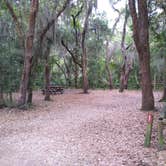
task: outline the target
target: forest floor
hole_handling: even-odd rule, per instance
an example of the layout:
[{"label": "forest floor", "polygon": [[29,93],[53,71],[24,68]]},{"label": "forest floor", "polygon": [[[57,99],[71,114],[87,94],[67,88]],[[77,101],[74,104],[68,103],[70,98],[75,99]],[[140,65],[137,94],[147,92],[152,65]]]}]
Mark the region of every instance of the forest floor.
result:
[{"label": "forest floor", "polygon": [[[34,97],[34,107],[27,111],[21,111],[14,109],[7,109],[0,110],[0,166],[158,166],[156,165],[163,166],[166,164],[166,155],[165,151],[158,152],[157,147],[157,126],[158,112],[155,113],[152,140],[150,148],[143,148],[145,130],[146,130],[147,113],[140,111],[141,97],[140,91],[125,91],[124,93],[120,93],[116,90],[111,91],[107,90],[90,90],[90,94],[82,94],[80,90],[66,90],[64,94],[52,96],[52,101],[48,102],[44,101],[41,92],[35,92]],[[155,96],[156,102],[161,96],[156,91]],[[161,104],[156,103],[157,107],[161,107]]]}]

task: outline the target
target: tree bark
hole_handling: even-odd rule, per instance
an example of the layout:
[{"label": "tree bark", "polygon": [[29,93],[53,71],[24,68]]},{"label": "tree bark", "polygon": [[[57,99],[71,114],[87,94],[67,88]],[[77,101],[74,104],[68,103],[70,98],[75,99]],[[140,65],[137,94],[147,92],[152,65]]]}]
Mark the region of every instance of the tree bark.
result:
[{"label": "tree bark", "polygon": [[3,88],[0,84],[0,109],[4,107],[5,106],[3,94]]},{"label": "tree bark", "polygon": [[121,68],[120,77],[120,83],[119,92],[123,92],[125,88],[124,87],[125,73],[125,64],[123,64]]},{"label": "tree bark", "polygon": [[32,104],[33,90],[33,85],[32,81],[34,78],[34,74],[32,70],[34,69],[31,70],[29,81],[28,84],[27,92],[28,91],[27,103],[30,104]]},{"label": "tree bark", "polygon": [[84,24],[82,35],[81,48],[82,46],[82,69],[83,85],[83,93],[88,93],[88,83],[87,68],[87,54],[85,46],[85,39],[88,27],[88,23],[89,17],[92,11],[92,2],[89,2],[88,7],[88,8],[85,19]]},{"label": "tree bark", "polygon": [[153,110],[154,108],[154,99],[152,90],[152,86],[150,68],[150,58],[149,41],[148,24],[148,20],[147,1],[145,0],[137,0],[138,6],[138,14],[136,11],[135,0],[129,0],[130,13],[131,13],[133,25],[133,34],[134,40],[139,56],[139,62],[141,75],[141,79],[142,97],[142,110]]},{"label": "tree bark", "polygon": [[79,65],[75,64],[74,69],[74,80],[75,88],[78,88],[78,66]]},{"label": "tree bark", "polygon": [[131,70],[132,72],[132,68],[131,64],[127,64],[127,62],[125,62],[122,67],[121,69],[120,84],[119,92],[123,92],[125,88],[126,90],[128,87],[128,81]]},{"label": "tree bark", "polygon": [[106,45],[106,59],[105,66],[106,64],[106,69],[108,76],[109,84],[109,88],[110,90],[113,89],[112,73],[111,72],[109,65],[109,63],[112,58],[112,56],[113,52],[109,52],[109,43],[107,40]]},{"label": "tree bark", "polygon": [[32,102],[33,90],[31,84],[30,87],[28,89],[28,95],[27,102],[28,104],[32,104]]},{"label": "tree bark", "polygon": [[25,53],[24,66],[23,70],[21,83],[20,86],[20,97],[18,101],[18,106],[22,106],[26,104],[26,97],[28,85],[30,75],[31,67],[33,46],[33,41],[35,32],[35,28],[36,18],[38,10],[39,3],[38,0],[32,0],[31,3],[30,13],[29,20],[29,29],[26,35],[25,46]]},{"label": "tree bark", "polygon": [[126,31],[126,27],[129,15],[128,10],[128,8],[126,4],[125,13],[125,18],[123,26],[123,30],[121,44],[121,51],[123,58],[123,64],[121,68],[120,84],[119,91],[119,92],[123,92],[125,88],[126,90],[128,86],[128,83],[129,75],[131,70],[131,66],[132,65],[128,64],[127,54],[126,51],[127,49],[125,47],[125,43]]},{"label": "tree bark", "polygon": [[[69,66],[71,65],[72,62],[69,58],[69,65],[67,63],[65,59],[64,57],[64,62],[66,70],[66,83],[70,88],[72,84],[71,83],[71,71],[69,70],[71,70]],[[65,74],[65,73],[64,72],[64,74]]]},{"label": "tree bark", "polygon": [[163,88],[164,86],[163,91],[163,95],[161,99],[160,98],[160,102],[165,101],[166,101],[166,56],[164,57],[165,69],[163,75]]},{"label": "tree bark", "polygon": [[50,85],[50,67],[49,62],[50,48],[51,50],[49,43],[48,44],[47,49],[45,55],[45,88],[46,92],[45,90],[45,96],[44,100],[46,101],[50,101],[50,94],[48,90],[48,89]]},{"label": "tree bark", "polygon": [[127,89],[128,87],[128,83],[130,72],[132,71],[132,67],[131,64],[128,64],[127,67],[125,74],[124,84],[124,88]]}]

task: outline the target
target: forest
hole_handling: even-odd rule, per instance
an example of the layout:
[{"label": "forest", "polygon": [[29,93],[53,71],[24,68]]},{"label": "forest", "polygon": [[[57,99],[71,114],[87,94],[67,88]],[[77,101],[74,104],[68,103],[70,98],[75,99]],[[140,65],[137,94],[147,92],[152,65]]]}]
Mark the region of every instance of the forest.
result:
[{"label": "forest", "polygon": [[[107,19],[103,13],[98,12],[97,7],[97,1],[50,1],[49,5],[46,1],[8,1],[1,1],[0,20],[0,47],[1,51],[0,70],[1,75],[0,82],[0,102],[1,107],[7,104],[11,105],[12,99],[12,93],[20,91],[20,97],[16,103],[22,107],[32,102],[32,92],[43,87],[47,87],[51,84],[55,84],[63,86],[66,88],[82,88],[84,93],[87,93],[89,88],[94,89],[100,88],[107,89],[118,88],[121,93],[125,89],[141,89],[141,77],[143,77],[142,85],[147,84],[143,86],[145,94],[142,95],[145,99],[149,94],[152,98],[152,85],[154,90],[164,88],[163,95],[163,99],[166,99],[165,79],[166,60],[165,53],[166,38],[165,27],[165,17],[166,9],[164,1],[148,1],[146,9],[139,10],[147,10],[148,14],[142,12],[141,20],[136,21],[134,11],[132,11],[132,3],[130,9],[128,3],[120,9],[116,9],[116,1],[110,2],[110,8],[112,7],[117,16],[109,24]],[[50,100],[49,94],[46,93],[45,100]],[[137,39],[140,36],[146,36],[146,38]],[[143,19],[147,19],[143,21],[148,25],[142,25]],[[146,43],[147,48],[142,49]],[[141,54],[146,51],[148,55]],[[140,29],[137,24],[142,24]],[[148,18],[143,17],[147,14]],[[148,74],[143,75],[144,71]],[[149,32],[141,32],[145,30]],[[132,12],[130,17],[130,10]],[[144,107],[150,107],[145,105]]]},{"label": "forest", "polygon": [[[105,114],[107,117],[107,104],[110,110],[117,106],[112,106],[111,103],[114,105],[114,98],[118,106],[121,103],[127,104],[127,99],[130,100],[130,106],[124,105],[124,109],[129,111],[125,116],[128,116],[133,101],[136,106],[135,110],[139,110],[139,113],[130,113],[135,117],[136,115],[142,119],[145,119],[140,109],[145,113],[149,113],[148,116],[157,117],[159,113],[154,113],[158,108],[159,102],[165,103],[166,99],[166,0],[109,0],[109,8],[112,13],[112,18],[108,18],[106,12],[99,10],[99,0],[1,0],[0,3],[0,102],[0,110],[5,114],[0,121],[6,122],[3,118],[7,118],[6,110],[17,110],[21,111],[20,118],[26,117],[33,118],[29,113],[24,113],[24,110],[40,110],[40,105],[49,107],[48,110],[59,110],[58,103],[63,106],[64,111],[72,104],[77,103],[72,108],[76,109],[79,100],[80,105],[85,104],[90,109],[93,104],[93,99],[99,102],[95,106],[102,104],[105,109]],[[51,95],[55,92],[50,91],[50,87],[56,87],[55,91],[62,93],[62,94]],[[36,111],[36,116],[43,115]],[[92,105],[87,102],[92,100]],[[147,126],[144,121],[142,126]],[[12,118],[16,120],[15,114]],[[9,129],[4,128],[4,132]],[[103,103],[100,103],[103,97]],[[150,129],[153,128],[151,123]],[[66,102],[66,106],[62,104]],[[82,161],[81,164],[86,165]],[[156,94],[159,94],[156,99]],[[38,162],[37,165],[42,165]],[[77,116],[83,116],[82,114]]]}]

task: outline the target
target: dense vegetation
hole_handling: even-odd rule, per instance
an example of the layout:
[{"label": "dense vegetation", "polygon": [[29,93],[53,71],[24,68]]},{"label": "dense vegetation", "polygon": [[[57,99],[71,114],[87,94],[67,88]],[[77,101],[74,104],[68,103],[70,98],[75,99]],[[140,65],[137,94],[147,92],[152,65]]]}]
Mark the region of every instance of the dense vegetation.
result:
[{"label": "dense vegetation", "polygon": [[[141,60],[139,46],[136,44],[137,40],[133,40],[133,32],[136,28],[129,13],[132,13],[132,1],[123,8],[118,9],[118,0],[110,1],[110,7],[117,14],[116,18],[111,20],[111,24],[107,20],[104,13],[100,13],[97,9],[97,1],[93,0],[86,1],[78,0],[74,1],[70,0],[50,0],[49,2],[44,0],[33,0],[29,1],[21,0],[2,0],[0,3],[0,93],[0,107],[4,106],[12,102],[12,93],[17,92],[20,88],[21,96],[17,106],[21,106],[32,102],[32,91],[38,89],[49,86],[51,84],[62,85],[68,88],[79,88],[83,87],[83,91],[87,93],[89,88],[120,88],[121,93],[125,89],[137,89],[141,87],[140,82],[141,76],[140,75]],[[151,79],[154,89],[163,88],[166,84],[166,2],[163,0],[149,0],[147,4],[148,14],[148,23],[150,52],[151,56],[150,62],[151,70]],[[50,97],[47,93],[44,99],[49,101]],[[164,100],[166,97],[166,91],[163,95]],[[143,3],[147,3],[143,0],[142,5]]]}]

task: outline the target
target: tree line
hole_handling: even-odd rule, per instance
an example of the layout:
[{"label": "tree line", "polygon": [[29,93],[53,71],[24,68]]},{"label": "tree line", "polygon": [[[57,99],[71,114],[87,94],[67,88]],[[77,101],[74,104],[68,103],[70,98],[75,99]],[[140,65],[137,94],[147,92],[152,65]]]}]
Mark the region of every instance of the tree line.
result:
[{"label": "tree line", "polygon": [[[20,108],[26,108],[28,104],[32,104],[33,90],[43,87],[47,88],[52,83],[60,84],[69,87],[82,88],[84,93],[88,93],[88,88],[119,88],[119,92],[123,92],[126,88],[136,89],[141,88],[142,92],[142,110],[150,110],[154,109],[154,105],[153,88],[164,88],[162,100],[166,100],[166,57],[165,53],[166,31],[166,4],[164,0],[158,1],[154,0],[150,1],[144,0],[129,0],[122,9],[117,8],[118,1],[114,0],[110,2],[110,7],[117,14],[116,18],[112,20],[112,26],[110,27],[104,14],[97,11],[97,0],[76,1],[68,0],[55,1],[51,0],[49,4],[44,0],[33,0],[29,1],[19,0],[15,1],[3,0],[0,3],[0,60],[0,71],[1,75],[0,82],[0,108],[6,105],[4,94],[6,95],[9,101],[12,101],[12,93],[19,90],[19,96],[16,105]],[[44,99],[50,101],[50,94],[46,93]],[[122,28],[119,31],[120,24]]]}]

